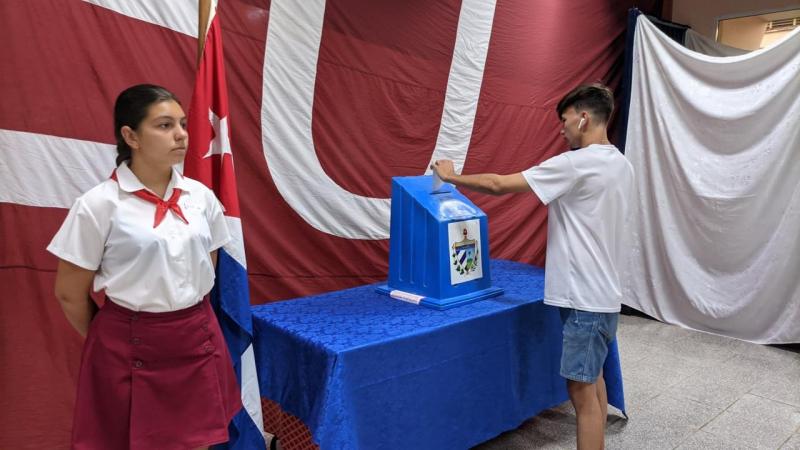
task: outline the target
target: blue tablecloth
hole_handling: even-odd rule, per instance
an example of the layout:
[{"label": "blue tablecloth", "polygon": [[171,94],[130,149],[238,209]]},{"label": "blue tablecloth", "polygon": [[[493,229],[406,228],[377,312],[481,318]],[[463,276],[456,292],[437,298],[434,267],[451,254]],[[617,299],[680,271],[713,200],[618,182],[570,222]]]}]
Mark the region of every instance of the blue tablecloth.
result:
[{"label": "blue tablecloth", "polygon": [[[505,295],[440,312],[377,294],[373,285],[254,307],[255,355],[261,394],[305,422],[321,449],[465,449],[520,425],[523,421],[567,399],[565,381],[558,375],[561,346],[561,323],[557,309],[543,304],[544,270],[526,265],[507,261],[491,261],[493,284],[505,289]],[[614,344],[604,367],[610,403],[624,411],[621,371],[617,349]]]}]

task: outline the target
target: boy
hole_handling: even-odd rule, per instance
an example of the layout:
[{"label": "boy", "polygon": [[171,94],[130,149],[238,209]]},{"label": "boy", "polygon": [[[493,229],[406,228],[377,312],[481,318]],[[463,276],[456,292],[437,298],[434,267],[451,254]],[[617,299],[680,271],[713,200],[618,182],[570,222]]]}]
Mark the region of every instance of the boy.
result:
[{"label": "boy", "polygon": [[493,195],[521,192],[533,192],[549,208],[547,253],[545,279],[545,303],[559,308],[564,328],[560,374],[566,379],[569,396],[576,410],[578,449],[603,449],[607,410],[607,395],[602,369],[610,344],[615,338],[622,296],[619,276],[623,227],[628,210],[628,196],[633,188],[633,170],[630,163],[608,139],[606,130],[613,108],[613,95],[607,87],[599,84],[577,86],[558,103],[557,112],[562,124],[561,133],[573,151],[561,154],[523,172],[508,175],[488,174],[460,175],[455,173],[452,160],[437,160],[431,167],[443,181],[465,188]]}]

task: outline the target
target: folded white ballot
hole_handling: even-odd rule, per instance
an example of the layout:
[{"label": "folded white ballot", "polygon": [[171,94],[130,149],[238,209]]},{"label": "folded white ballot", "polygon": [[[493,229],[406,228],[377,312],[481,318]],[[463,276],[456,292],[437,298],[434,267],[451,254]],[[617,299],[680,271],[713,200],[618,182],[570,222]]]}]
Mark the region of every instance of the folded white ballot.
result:
[{"label": "folded white ballot", "polygon": [[432,186],[431,193],[435,193],[439,191],[442,187],[444,184],[443,180],[439,177],[437,173],[434,170],[432,177]]}]

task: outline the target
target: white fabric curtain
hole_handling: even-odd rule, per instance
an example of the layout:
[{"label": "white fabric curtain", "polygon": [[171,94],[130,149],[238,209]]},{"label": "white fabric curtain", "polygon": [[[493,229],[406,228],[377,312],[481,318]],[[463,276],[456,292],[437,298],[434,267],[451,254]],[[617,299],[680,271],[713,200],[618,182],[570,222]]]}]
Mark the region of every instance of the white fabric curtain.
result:
[{"label": "white fabric curtain", "polygon": [[626,304],[663,321],[690,328],[758,343],[800,343],[800,121],[800,29],[773,47],[733,57],[715,57],[693,52],[672,41],[641,15],[635,33],[631,98],[626,153],[635,170],[637,187],[628,234],[631,240],[627,268],[622,273]]},{"label": "white fabric curtain", "polygon": [[725,45],[698,33],[691,29],[687,29],[685,34],[684,43],[685,47],[696,52],[711,56],[736,56],[751,52],[751,51]]}]

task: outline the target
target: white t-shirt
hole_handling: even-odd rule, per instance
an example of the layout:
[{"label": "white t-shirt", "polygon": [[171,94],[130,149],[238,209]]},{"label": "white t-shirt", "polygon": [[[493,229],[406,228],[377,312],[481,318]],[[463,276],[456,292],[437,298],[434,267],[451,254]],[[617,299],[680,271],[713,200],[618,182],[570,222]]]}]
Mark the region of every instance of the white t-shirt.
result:
[{"label": "white t-shirt", "polygon": [[97,271],[94,280],[94,291],[105,289],[106,295],[117,304],[135,311],[160,312],[180,310],[197,304],[213,287],[215,275],[209,253],[229,242],[230,236],[220,203],[209,189],[201,183],[182,176],[174,169],[164,199],[169,199],[175,187],[182,190],[178,203],[189,224],[185,223],[170,210],[157,228],[153,227],[156,205],[131,194],[145,188],[124,162],[117,169],[117,181],[109,179],[94,187],[76,200],[63,224],[46,249],[62,259],[88,270]]},{"label": "white t-shirt", "polygon": [[619,312],[621,307],[622,291],[619,276],[621,265],[624,223],[628,215],[630,196],[633,190],[634,173],[631,165],[614,145],[594,145],[561,154],[521,173],[543,204],[549,205],[547,253],[545,279],[545,304],[595,312]]}]

